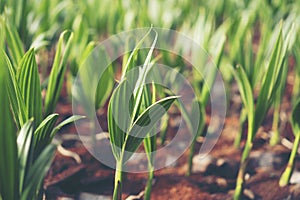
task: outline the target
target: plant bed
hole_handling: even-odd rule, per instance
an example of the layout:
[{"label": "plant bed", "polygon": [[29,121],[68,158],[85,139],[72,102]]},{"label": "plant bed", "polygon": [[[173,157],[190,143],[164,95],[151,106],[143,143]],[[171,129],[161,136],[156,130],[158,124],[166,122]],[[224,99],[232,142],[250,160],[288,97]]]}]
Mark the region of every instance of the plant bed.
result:
[{"label": "plant bed", "polygon": [[232,199],[236,200],[251,199],[300,199],[300,164],[299,160],[300,122],[300,5],[298,1],[271,0],[251,1],[222,0],[215,2],[179,0],[169,1],[147,0],[142,1],[96,0],[77,2],[65,0],[0,1],[0,158],[0,200],[97,199],[129,200],[140,199]]},{"label": "plant bed", "polygon": [[[217,143],[209,154],[207,155],[211,160],[203,162],[209,158],[194,162],[194,172],[190,177],[185,176],[187,166],[188,152],[185,152],[179,159],[174,166],[159,170],[155,172],[155,177],[151,199],[231,199],[235,186],[235,179],[238,168],[240,156],[240,150],[236,149],[233,144],[239,122],[238,121],[238,110],[233,109],[226,119],[225,127]],[[78,164],[73,158],[63,156],[57,153],[45,181],[47,199],[56,199],[59,197],[79,198],[80,194],[84,193],[88,193],[109,198],[113,189],[114,170],[109,168],[102,164],[93,157],[78,140],[67,140],[62,143],[67,149],[78,154],[82,159],[82,163]],[[266,137],[266,133],[261,130],[255,139],[253,151],[250,155],[249,170],[249,177],[246,182],[246,186],[245,199],[283,199],[288,198],[297,199],[298,191],[297,184],[293,184],[282,188],[278,186],[278,181],[288,159],[290,150],[281,145],[270,147]],[[137,195],[142,192],[147,181],[147,174],[126,173],[125,184],[123,199]],[[289,127],[283,136],[290,138],[292,134]],[[74,130],[70,127],[63,130],[61,134]],[[197,143],[196,148],[198,151],[202,143]],[[266,120],[265,128],[272,121]],[[291,109],[287,105],[286,110]],[[197,171],[200,166],[201,172]],[[197,153],[194,158],[196,160]]]}]

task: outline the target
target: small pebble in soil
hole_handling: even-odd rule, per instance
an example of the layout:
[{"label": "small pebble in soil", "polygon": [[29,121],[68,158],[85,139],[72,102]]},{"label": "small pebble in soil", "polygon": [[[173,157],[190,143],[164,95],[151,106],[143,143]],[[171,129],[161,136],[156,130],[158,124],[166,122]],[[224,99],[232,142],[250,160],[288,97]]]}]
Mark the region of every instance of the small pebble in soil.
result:
[{"label": "small pebble in soil", "polygon": [[193,157],[193,167],[192,171],[195,173],[199,172],[203,173],[207,172],[208,167],[211,165],[215,165],[216,163],[216,159],[213,157],[209,155],[203,157],[201,154],[197,154],[197,155]]},{"label": "small pebble in soil", "polygon": [[[262,198],[259,198],[261,197],[255,195],[254,192],[248,189],[244,189],[243,194],[243,195],[242,199],[245,200],[262,200]],[[234,190],[230,190],[228,193],[228,195],[232,197],[235,191]]]},{"label": "small pebble in soil", "polygon": [[197,155],[193,157],[193,172],[196,173],[198,172],[208,174],[213,174],[221,177],[228,178],[235,178],[237,174],[238,170],[239,162],[238,162],[234,160],[229,160],[221,158],[217,159],[209,155],[204,156],[200,154]]},{"label": "small pebble in soil", "polygon": [[248,167],[248,171],[255,171],[256,168],[260,168],[266,171],[275,170],[273,169],[277,170],[284,166],[285,163],[287,163],[287,159],[285,155],[283,154],[279,154],[271,152],[265,152],[253,151],[255,152],[251,152]]},{"label": "small pebble in soil", "polygon": [[73,198],[67,197],[57,197],[57,200],[75,200]]},{"label": "small pebble in soil", "polygon": [[81,193],[78,198],[80,200],[111,200],[111,197],[109,196],[99,195],[87,193]]},{"label": "small pebble in soil", "polygon": [[216,180],[216,184],[217,183],[219,187],[226,188],[227,188],[228,185],[226,179],[222,178],[217,178]]},{"label": "small pebble in soil", "polygon": [[290,181],[291,184],[300,184],[300,172],[298,171],[294,171],[292,174]]},{"label": "small pebble in soil", "polygon": [[243,193],[245,197],[250,198],[248,199],[254,200],[255,199],[255,195],[251,190],[247,189],[245,189]]}]

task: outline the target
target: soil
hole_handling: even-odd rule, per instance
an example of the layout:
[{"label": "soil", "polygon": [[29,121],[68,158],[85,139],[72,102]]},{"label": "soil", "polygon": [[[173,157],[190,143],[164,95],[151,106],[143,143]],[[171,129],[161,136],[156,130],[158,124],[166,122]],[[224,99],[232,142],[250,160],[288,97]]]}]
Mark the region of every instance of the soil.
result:
[{"label": "soil", "polygon": [[[204,172],[195,172],[190,176],[186,176],[188,151],[185,152],[174,165],[156,171],[153,185],[151,198],[154,200],[164,200],[168,199],[177,200],[202,200],[218,200],[231,199],[235,186],[235,179],[237,172],[242,148],[238,149],[233,146],[233,141],[237,134],[239,123],[240,102],[230,102],[230,110],[227,116],[224,129],[217,143],[208,155],[215,160],[217,164],[210,164]],[[64,156],[57,152],[50,170],[46,177],[44,185],[46,195],[46,199],[55,200],[64,197],[68,197],[72,199],[79,199],[81,192],[102,195],[109,197],[113,190],[114,170],[102,164],[94,158],[82,144],[78,139],[62,141],[63,147],[78,154],[83,162],[77,163],[73,158]],[[291,185],[281,188],[278,184],[279,178],[286,165],[289,155],[290,150],[280,144],[273,147],[269,146],[269,132],[272,120],[272,111],[270,113],[256,136],[247,171],[247,177],[243,199],[263,199],[268,200],[295,199],[299,199],[300,188],[296,185]],[[143,191],[147,180],[147,173],[126,173],[124,177],[123,195],[123,199],[142,199],[139,194]],[[56,112],[61,113],[62,119],[71,115],[71,105],[67,99],[61,98]],[[286,93],[282,105],[282,109],[284,113],[289,113],[291,109],[290,100],[290,93],[292,85],[288,83]],[[282,136],[292,141],[293,137],[290,126],[286,122]],[[68,134],[76,134],[76,129],[72,126],[68,126],[60,131],[58,137]],[[170,127],[168,134],[169,140],[172,135],[172,131],[177,129]],[[105,122],[106,111],[99,116]],[[199,150],[202,141],[197,143],[197,150]],[[243,148],[245,135],[240,146]],[[268,158],[274,159],[273,161],[268,163]],[[266,161],[267,164],[260,163]]]}]

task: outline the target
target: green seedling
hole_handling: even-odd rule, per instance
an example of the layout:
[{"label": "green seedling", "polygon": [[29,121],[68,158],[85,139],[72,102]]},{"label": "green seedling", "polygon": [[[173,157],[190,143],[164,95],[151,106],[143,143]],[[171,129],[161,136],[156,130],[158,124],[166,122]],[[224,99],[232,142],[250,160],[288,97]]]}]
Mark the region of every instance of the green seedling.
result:
[{"label": "green seedling", "polygon": [[[21,73],[25,71],[20,72],[20,77],[19,81],[28,86],[26,92],[34,96],[27,96],[25,101],[23,101],[22,91],[14,77],[11,76],[12,68],[8,58],[2,50],[0,56],[1,71],[0,73],[1,79],[0,85],[1,89],[1,111],[2,109],[1,122],[0,141],[1,145],[5,150],[1,151],[1,157],[8,162],[2,162],[0,166],[1,175],[0,194],[0,199],[41,199],[43,178],[50,166],[55,150],[55,145],[50,144],[52,138],[55,134],[67,121],[57,126],[54,124],[50,125],[42,122],[36,130],[35,123],[31,118],[35,116],[40,110],[39,109],[33,110],[32,107],[37,100],[39,95],[34,93],[37,87],[32,87],[36,84],[34,76],[26,66],[21,65],[25,69],[27,75]],[[23,114],[12,112],[13,108],[13,103],[17,104]],[[22,63],[26,63],[25,59],[32,59],[32,50],[25,55]],[[35,70],[34,65],[31,68]],[[36,91],[40,94],[42,91]],[[19,129],[18,134],[15,132]],[[17,120],[22,119],[22,122]],[[30,118],[26,121],[29,116]],[[17,116],[19,114],[22,116]]]},{"label": "green seedling", "polygon": [[[254,39],[255,29],[253,29],[255,21],[256,22],[259,10],[258,8],[261,6],[261,2],[252,2],[250,7],[239,13],[241,16],[234,20],[231,27],[231,31],[234,31],[233,35],[230,39],[229,43],[231,45],[229,54],[230,62],[234,65],[240,65],[243,67],[246,74],[250,82],[252,88],[255,88],[261,79],[263,68],[264,63],[264,59],[266,56],[266,48],[268,44],[270,35],[271,34],[270,27],[264,24],[260,25],[261,34],[257,52],[254,48]],[[244,124],[247,119],[245,108],[242,108],[239,121],[239,130],[234,142],[234,146],[239,149],[241,140],[244,130]]]},{"label": "green seedling", "polygon": [[[20,187],[16,186],[7,190],[4,188],[5,183],[1,181],[1,195],[3,199],[42,199],[43,192],[42,188],[43,178],[47,170],[50,166],[53,155],[56,148],[50,143],[58,130],[65,125],[81,118],[81,116],[73,116],[57,125],[58,114],[52,114],[56,106],[58,95],[59,95],[63,78],[63,70],[58,70],[58,66],[62,67],[61,62],[57,61],[53,70],[57,70],[60,74],[57,76],[50,76],[50,78],[53,90],[47,93],[53,101],[50,105],[44,107],[50,113],[43,118],[42,96],[41,85],[38,72],[34,49],[30,49],[20,60],[18,66],[13,66],[9,58],[1,48],[0,57],[0,62],[1,72],[5,78],[3,84],[5,89],[1,90],[8,99],[3,100],[6,104],[0,104],[9,109],[8,113],[12,112],[10,119],[3,120],[2,122],[14,122],[11,129],[6,132],[2,133],[2,143],[4,148],[6,137],[10,137],[10,150],[6,151],[1,151],[6,158],[10,153],[13,159],[20,160],[20,164],[16,163],[12,164],[12,170],[6,167],[4,162],[0,166],[2,170],[1,178],[6,178],[5,173],[10,172],[8,178],[17,183],[20,182]],[[15,155],[16,148],[21,148],[18,155]],[[64,57],[64,54],[59,51],[57,55]],[[19,133],[17,139],[14,137],[18,131]],[[17,196],[11,196],[13,192]],[[6,195],[6,191],[11,193]],[[17,146],[14,144],[17,140]],[[60,49],[62,44],[59,43]]]},{"label": "green seedling", "polygon": [[[153,66],[150,61],[157,38],[157,34],[155,39],[144,63],[144,64],[138,74],[137,81],[133,83],[127,76],[128,67],[132,67],[130,64],[134,55],[138,53],[139,43],[127,60],[128,65],[125,68],[123,72],[122,79],[119,84],[114,90],[109,103],[107,116],[108,118],[108,126],[112,151],[116,160],[116,165],[115,180],[113,198],[115,200],[121,199],[122,189],[122,172],[124,165],[141,144],[147,135],[157,123],[161,117],[165,114],[165,112],[178,97],[176,96],[170,96],[155,102],[146,108],[141,105],[145,91],[145,80],[148,73],[152,66]],[[129,116],[124,116],[124,111],[122,108],[127,108],[129,104]],[[132,92],[131,88],[133,87],[137,89]],[[149,34],[152,29],[149,32],[146,36]]]},{"label": "green seedling", "polygon": [[291,122],[293,131],[295,138],[294,143],[287,166],[280,179],[279,184],[282,187],[288,185],[294,168],[295,158],[298,150],[300,139],[300,114],[299,116],[300,110],[300,99],[299,99],[294,108],[292,113]]},{"label": "green seedling", "polygon": [[[190,149],[188,160],[188,170],[186,174],[190,176],[192,169],[192,162],[193,156],[195,152],[195,146],[197,139],[204,131],[205,126],[206,114],[205,109],[208,104],[210,96],[210,93],[215,81],[221,61],[221,60],[226,39],[225,35],[229,27],[230,23],[227,21],[221,26],[217,28],[213,26],[215,18],[207,13],[208,17],[204,14],[199,15],[197,21],[196,28],[197,32],[194,33],[194,40],[199,42],[203,48],[211,54],[212,58],[204,54],[203,52],[196,51],[192,48],[192,58],[196,64],[193,68],[191,76],[193,77],[193,88],[195,92],[194,106],[199,106],[200,112],[200,119],[198,125],[193,124],[193,118],[196,113],[189,115],[185,112],[185,109],[183,109],[183,117],[185,120],[189,129],[193,134],[191,135],[195,136],[191,144]],[[211,59],[214,59],[216,67],[211,65],[212,64]],[[200,37],[199,30],[203,31],[203,37]],[[199,72],[203,73],[200,76]],[[196,132],[194,135],[194,129]],[[191,29],[192,31],[195,29]]]},{"label": "green seedling", "polygon": [[61,35],[58,42],[55,56],[50,75],[46,93],[45,102],[45,109],[44,116],[48,115],[54,111],[61,91],[65,73],[67,67],[66,62],[67,64],[67,59],[69,55],[70,51],[71,42],[74,34],[69,31],[64,31]]},{"label": "green seedling", "polygon": [[[284,91],[286,87],[287,78],[288,74],[288,68],[289,67],[285,66],[285,71],[284,69],[281,81],[282,80],[276,93],[273,105],[274,109],[272,127],[272,131],[271,129],[272,134],[270,140],[270,145],[273,146],[279,143],[280,141],[280,129],[279,131],[280,125],[279,127],[280,121],[280,112],[281,106],[280,106],[284,93]],[[290,14],[285,21],[285,22],[282,29],[283,33],[288,33],[292,27],[295,31],[291,34],[289,44],[287,47],[287,52],[291,52],[292,48],[295,49],[297,48],[297,45],[294,45],[296,40],[296,34],[295,23],[296,17],[295,15],[292,11]],[[288,63],[285,64],[288,65]]]},{"label": "green seedling", "polygon": [[258,96],[256,106],[254,102],[253,89],[245,71],[242,67],[238,66],[236,70],[233,72],[236,79],[239,87],[240,93],[244,107],[247,113],[248,131],[247,140],[243,151],[241,160],[240,167],[238,174],[234,196],[234,200],[241,199],[241,195],[243,190],[244,184],[244,177],[249,155],[253,145],[253,140],[258,129],[261,125],[266,114],[273,102],[276,94],[276,90],[282,82],[283,75],[286,58],[287,46],[289,39],[290,33],[285,41],[283,40],[282,31],[282,26],[281,26],[278,34],[276,40],[269,62],[266,69]]},{"label": "green seedling", "polygon": [[[153,127],[153,128],[145,138],[144,141],[144,146],[148,161],[148,178],[147,183],[145,189],[144,199],[146,200],[150,200],[151,196],[152,184],[154,176],[155,162],[155,154],[157,142],[156,141],[157,137],[156,136],[155,127]],[[153,82],[152,87],[152,92],[151,94],[151,89],[148,84],[144,90],[144,92],[143,97],[144,95],[142,106],[143,104],[143,108],[140,110],[144,110],[156,102],[156,92],[155,85]]]}]

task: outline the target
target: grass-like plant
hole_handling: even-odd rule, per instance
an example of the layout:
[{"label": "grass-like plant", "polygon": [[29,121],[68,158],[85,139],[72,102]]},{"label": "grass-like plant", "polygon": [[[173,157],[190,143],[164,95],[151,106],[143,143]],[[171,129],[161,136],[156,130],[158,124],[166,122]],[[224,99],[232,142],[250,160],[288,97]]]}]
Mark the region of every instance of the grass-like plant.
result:
[{"label": "grass-like plant", "polygon": [[[55,145],[50,144],[51,140],[59,129],[65,124],[73,121],[76,117],[68,120],[56,126],[57,114],[53,115],[51,123],[46,123],[50,120],[41,121],[41,115],[37,116],[37,114],[40,110],[32,107],[40,105],[37,101],[42,99],[38,97],[41,92],[34,89],[39,88],[39,83],[35,82],[37,77],[30,72],[37,70],[35,65],[30,62],[26,62],[27,59],[32,59],[33,51],[29,51],[24,57],[23,62],[24,71],[20,72],[19,79],[21,88],[11,73],[12,67],[6,54],[1,49],[0,57],[1,73],[0,71],[1,81],[0,85],[1,89],[1,111],[2,109],[1,122],[0,141],[2,149],[1,152],[1,157],[7,161],[0,164],[1,181],[0,186],[0,199],[41,199],[43,178],[50,166],[55,150]],[[25,88],[28,95],[23,102]],[[13,109],[15,106],[19,108],[19,112]],[[37,117],[37,121],[32,120]],[[34,70],[27,70],[30,68]],[[17,135],[17,130],[19,130]]]},{"label": "grass-like plant", "polygon": [[[2,150],[3,158],[11,157],[8,165],[4,162],[0,164],[2,181],[0,185],[1,195],[3,199],[42,199],[42,189],[43,178],[47,170],[50,166],[53,155],[56,148],[51,143],[52,139],[60,128],[65,125],[81,118],[80,116],[72,116],[66,120],[57,125],[58,114],[53,114],[56,106],[63,82],[67,53],[62,53],[63,40],[67,37],[68,43],[72,37],[69,32],[64,32],[62,35],[58,44],[58,50],[55,57],[55,61],[49,79],[48,89],[45,97],[50,99],[44,107],[45,112],[43,114],[43,106],[41,85],[35,55],[34,49],[31,49],[24,54],[17,65],[12,65],[10,58],[7,56],[3,49],[0,50],[0,57],[1,77],[5,77],[2,82],[1,89],[1,96],[6,97],[5,103],[0,104],[9,110],[5,113],[10,113],[0,122],[11,123],[7,127],[1,134],[1,143],[4,149],[8,144],[8,149]],[[5,188],[5,179],[9,179],[9,188]],[[12,52],[14,51],[13,46],[9,46]],[[14,41],[14,37],[7,40]],[[19,182],[21,185],[14,185]]]},{"label": "grass-like plant", "polygon": [[[121,199],[122,191],[122,172],[124,165],[132,155],[138,148],[149,133],[172,104],[178,97],[174,96],[167,97],[158,101],[153,102],[151,95],[147,95],[149,90],[145,89],[145,82],[147,75],[153,64],[151,64],[151,58],[157,38],[157,34],[145,61],[138,74],[135,74],[137,80],[131,80],[132,76],[127,77],[127,72],[133,58],[138,52],[139,43],[127,60],[127,67],[124,68],[122,78],[119,84],[114,90],[109,103],[107,116],[108,118],[108,127],[112,149],[116,162],[115,180],[113,198],[115,200]],[[152,103],[148,106],[144,101],[144,106],[140,106],[145,97],[147,101]]]},{"label": "grass-like plant", "polygon": [[298,150],[300,139],[300,114],[299,116],[300,110],[300,100],[299,98],[295,105],[292,112],[291,122],[293,131],[295,138],[294,143],[290,156],[287,166],[280,179],[279,184],[281,187],[285,186],[290,183],[289,182],[293,171],[295,160],[296,155]]},{"label": "grass-like plant", "polygon": [[34,144],[33,137],[34,137],[33,130],[33,122],[31,119],[23,125],[18,135],[16,133],[16,127],[14,121],[13,115],[10,108],[10,101],[8,92],[11,88],[9,86],[9,74],[7,66],[6,68],[3,51],[1,52],[0,61],[1,66],[0,75],[0,105],[1,109],[0,120],[0,139],[1,149],[0,154],[3,161],[0,165],[0,199],[3,200],[9,199],[14,200],[37,199],[38,193],[44,176],[50,166],[55,148],[51,145],[47,146],[41,154],[34,160],[33,159]]},{"label": "grass-like plant", "polygon": [[[152,187],[154,175],[155,165],[155,154],[157,143],[157,138],[155,130],[156,130],[154,126],[153,128],[146,136],[144,140],[144,146],[148,161],[148,177],[147,184],[145,188],[145,192],[144,197],[145,200],[150,200],[151,196]],[[144,110],[156,102],[156,88],[154,82],[151,89],[149,85],[148,84],[144,90],[144,96],[143,100],[144,102],[145,103],[141,104],[145,106],[140,110]],[[151,94],[151,90],[152,88],[152,92]]]},{"label": "grass-like plant", "polygon": [[275,97],[276,91],[282,81],[283,74],[284,70],[284,66],[289,38],[289,37],[284,41],[282,34],[282,30],[281,26],[277,36],[275,44],[269,61],[265,72],[263,78],[258,96],[256,105],[255,106],[254,98],[253,94],[254,92],[249,79],[244,69],[240,66],[237,67],[236,71],[233,72],[238,84],[243,104],[247,114],[248,127],[248,131],[246,143],[243,151],[239,170],[235,188],[234,199],[241,199],[241,194],[243,190],[244,182],[244,177],[249,155],[253,145],[253,140],[258,129],[261,125],[266,114],[273,102]]},{"label": "grass-like plant", "polygon": [[[241,65],[244,69],[247,76],[250,82],[252,88],[255,88],[259,82],[262,73],[260,72],[265,68],[261,67],[264,63],[264,59],[266,56],[266,51],[270,36],[271,32],[271,28],[264,23],[260,24],[259,28],[261,33],[259,42],[258,49],[254,51],[254,37],[256,29],[253,28],[255,23],[258,19],[259,9],[262,5],[262,2],[251,2],[248,8],[244,10],[237,14],[239,16],[233,20],[229,35],[233,35],[229,39],[230,50],[229,53],[230,62],[234,65]],[[240,113],[239,124],[239,128],[238,133],[234,141],[234,145],[236,148],[240,148],[240,144],[244,129],[244,124],[247,118],[247,116],[244,106]]]},{"label": "grass-like plant", "polygon": [[[226,39],[226,32],[228,31],[230,23],[228,21],[223,23],[220,27],[215,27],[214,24],[216,19],[209,13],[208,14],[201,10],[204,13],[199,15],[195,25],[195,31],[192,27],[190,30],[194,36],[194,40],[199,43],[204,50],[207,50],[211,57],[210,57],[204,53],[203,49],[196,49],[192,49],[192,59],[196,65],[193,68],[191,75],[193,79],[192,83],[195,94],[195,98],[192,107],[195,106],[199,107],[201,113],[193,113],[193,109],[190,116],[183,108],[183,117],[185,120],[189,129],[192,133],[193,138],[190,148],[188,160],[188,169],[186,174],[190,176],[192,169],[192,162],[195,151],[195,147],[197,139],[204,132],[205,126],[206,114],[205,109],[209,102],[210,98],[210,93],[213,87],[220,65],[224,47]],[[193,123],[196,115],[200,116],[198,124]],[[212,64],[211,58],[213,59],[215,66],[210,65]],[[202,30],[201,34],[200,35],[199,30]],[[203,74],[199,74],[200,71]]]},{"label": "grass-like plant", "polygon": [[[270,145],[273,146],[279,143],[280,141],[280,129],[279,131],[280,125],[279,127],[280,122],[280,118],[281,104],[284,93],[285,88],[286,86],[286,82],[288,74],[288,69],[286,68],[283,72],[282,82],[277,90],[274,101],[273,106],[274,110],[273,115],[272,128],[271,132]],[[297,51],[297,45],[294,45],[296,40],[297,30],[298,28],[294,25],[296,18],[296,16],[292,11],[286,19],[285,18],[285,22],[283,25],[283,33],[287,33],[291,27],[295,27],[295,30],[291,36],[290,43],[291,44],[287,47],[289,52],[293,50]],[[297,78],[297,74],[296,72],[296,76]]]}]

